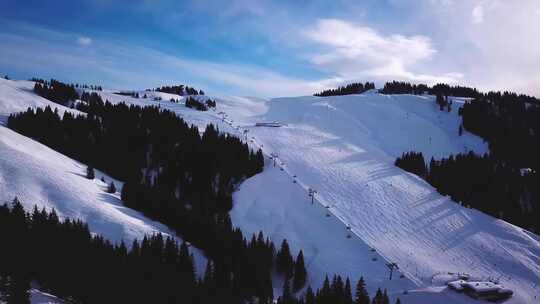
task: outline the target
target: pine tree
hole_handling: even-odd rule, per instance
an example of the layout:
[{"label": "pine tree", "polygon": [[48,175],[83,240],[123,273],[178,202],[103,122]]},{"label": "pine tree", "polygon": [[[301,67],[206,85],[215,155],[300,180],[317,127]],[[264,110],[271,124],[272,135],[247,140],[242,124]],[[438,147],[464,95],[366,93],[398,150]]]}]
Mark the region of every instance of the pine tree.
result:
[{"label": "pine tree", "polygon": [[117,190],[113,181],[112,180],[107,190],[108,193],[116,193],[116,189]]},{"label": "pine tree", "polygon": [[345,299],[345,304],[352,304],[353,302],[352,294],[351,285],[349,278],[347,277],[345,285],[344,293]]},{"label": "pine tree", "polygon": [[370,304],[370,300],[369,295],[365,287],[365,283],[363,277],[361,277],[358,282],[357,284],[356,291],[356,295],[355,304]]},{"label": "pine tree", "polygon": [[301,289],[304,285],[306,281],[307,274],[304,262],[304,259],[302,250],[301,249],[297,257],[294,268],[293,289],[295,292]]},{"label": "pine tree", "polygon": [[89,179],[93,180],[95,178],[95,174],[94,169],[93,167],[89,165],[87,168],[86,173],[86,177]]},{"label": "pine tree", "polygon": [[314,294],[312,289],[311,286],[308,286],[306,291],[305,300],[305,304],[315,304],[315,294]]},{"label": "pine tree", "polygon": [[290,284],[288,279],[285,279],[284,282],[283,289],[283,293],[281,298],[281,302],[284,303],[290,303],[293,297],[290,289]]},{"label": "pine tree", "polygon": [[286,239],[285,238],[282,242],[281,247],[277,254],[276,259],[276,267],[278,272],[285,275],[285,278],[288,279],[292,277],[293,273],[294,262],[290,252],[290,249]]}]

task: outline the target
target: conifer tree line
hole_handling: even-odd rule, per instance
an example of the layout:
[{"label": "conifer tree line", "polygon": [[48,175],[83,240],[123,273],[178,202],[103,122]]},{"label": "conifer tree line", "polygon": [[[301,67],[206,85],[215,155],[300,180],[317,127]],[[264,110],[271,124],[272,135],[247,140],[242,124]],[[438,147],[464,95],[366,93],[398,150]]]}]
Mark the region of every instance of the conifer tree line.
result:
[{"label": "conifer tree line", "polygon": [[[9,303],[29,303],[30,282],[37,282],[41,291],[48,292],[74,303],[243,303],[254,300],[246,289],[255,288],[240,273],[230,278],[226,271],[209,259],[203,276],[199,277],[196,272],[193,255],[189,251],[188,244],[184,242],[180,244],[171,237],[157,234],[133,241],[129,246],[123,242],[113,244],[99,235],[91,234],[86,223],[79,220],[60,219],[54,210],[33,208],[32,212],[27,212],[18,200],[14,199],[13,203],[0,205],[0,237],[3,247],[0,253],[0,299]],[[315,292],[308,286],[304,295],[298,299],[294,297],[289,285],[290,281],[286,279],[283,293],[278,299],[278,303],[333,304],[388,304],[389,300],[386,292],[379,289],[371,301],[362,277],[357,283],[354,298],[349,278],[344,280],[339,276],[334,276],[331,283],[327,276],[323,286]],[[247,243],[244,239],[246,247],[263,249],[266,242],[260,234]],[[271,298],[259,298],[259,303],[271,303]]]},{"label": "conifer tree line", "polygon": [[407,171],[417,175],[426,178],[428,170],[422,152],[419,153],[412,151],[408,152],[402,153],[402,156],[397,158],[395,162],[395,165]]},{"label": "conifer tree line", "polygon": [[[75,83],[70,85],[68,85],[74,87],[77,89],[86,89],[98,91],[102,91],[104,89],[99,85],[92,85]],[[46,80],[39,78],[34,77],[29,80],[40,84],[42,84],[51,83],[52,81],[53,80],[47,81]],[[64,86],[68,86],[67,84],[63,83],[62,83]],[[55,82],[59,82],[60,81],[55,80]]]},{"label": "conifer tree line", "polygon": [[79,96],[76,90],[75,85],[71,84],[65,84],[54,79],[49,80],[51,81],[46,81],[42,80],[35,83],[33,91],[38,95],[47,99],[65,106],[71,107],[73,101],[79,98]]},{"label": "conifer tree line", "polygon": [[378,91],[383,94],[406,94],[421,95],[425,94],[447,96],[451,96],[468,97],[475,98],[484,95],[475,88],[466,87],[462,86],[451,86],[447,84],[437,84],[431,87],[425,84],[412,84],[408,82],[396,81],[386,82],[383,88]]},{"label": "conifer tree line", "polygon": [[[60,220],[55,211],[38,210],[35,206],[31,213],[26,212],[18,200],[9,205],[5,204],[0,207],[0,239],[2,243],[0,254],[0,292],[9,303],[28,303],[28,290],[31,281],[37,282],[42,290],[76,303],[213,303],[211,299],[220,299],[226,303],[241,303],[245,296],[243,288],[250,288],[238,277],[231,278],[230,286],[222,286],[222,280],[226,280],[227,273],[219,267],[209,267],[203,279],[197,277],[193,259],[185,242],[180,244],[172,238],[157,234],[133,241],[128,247],[125,243],[113,244],[98,235],[92,235],[84,222],[68,219]],[[261,244],[246,242],[246,246],[258,246]]]},{"label": "conifer tree line", "polygon": [[496,92],[480,93],[475,90],[462,87],[439,86],[437,98],[437,102],[441,108],[452,106],[445,103],[443,95],[469,96],[474,98],[466,102],[458,111],[463,120],[458,130],[459,136],[466,130],[482,138],[489,144],[489,153],[483,156],[470,153],[454,155],[440,160],[431,159],[426,169],[426,173],[422,174],[425,162],[421,153],[409,152],[396,159],[396,165],[408,171],[423,177],[443,194],[451,196],[454,200],[534,232],[540,231],[540,179],[538,172],[540,165],[540,101],[534,97],[508,92]]},{"label": "conifer tree line", "polygon": [[154,89],[155,91],[160,92],[179,95],[181,96],[188,95],[203,95],[205,94],[203,90],[197,90],[194,88],[188,86],[182,85],[176,85],[172,86],[166,86],[158,87]]},{"label": "conifer tree line", "polygon": [[[140,98],[140,96],[138,92],[132,91],[118,91],[120,92],[116,92],[113,94],[124,96],[128,96],[134,98]],[[142,97],[145,98],[147,97]]]},{"label": "conifer tree line", "polygon": [[370,82],[366,82],[365,84],[361,83],[352,83],[345,86],[341,86],[335,89],[324,90],[324,91],[317,93],[314,94],[314,96],[324,97],[331,96],[347,95],[354,94],[358,94],[362,93],[371,89],[375,89],[375,84]]},{"label": "conifer tree line", "polygon": [[[278,298],[277,303],[280,304],[389,304],[390,301],[386,290],[378,289],[371,300],[365,285],[363,277],[360,278],[356,285],[355,293],[353,295],[351,284],[349,278],[344,279],[340,276],[334,276],[331,283],[327,275],[322,286],[315,291],[308,285],[304,296],[298,299],[291,295],[290,290],[289,282],[285,281],[283,289],[283,294]],[[400,304],[401,303],[399,298],[397,298],[395,303]]]},{"label": "conifer tree line", "polygon": [[504,220],[532,231],[539,231],[540,205],[540,181],[536,172],[530,172],[522,173],[520,169],[507,162],[500,160],[492,154],[486,154],[482,156],[476,155],[472,151],[466,154],[453,155],[439,160],[431,159],[427,167],[421,153],[411,152],[405,153],[396,160],[396,165],[425,179],[443,195],[449,195],[454,201],[459,202],[466,206],[480,210],[490,215]]},{"label": "conifer tree line", "polygon": [[208,99],[205,101],[201,101],[197,99],[190,96],[186,98],[185,105],[186,107],[195,109],[199,111],[206,111],[210,108],[215,108],[216,104],[215,100]]}]

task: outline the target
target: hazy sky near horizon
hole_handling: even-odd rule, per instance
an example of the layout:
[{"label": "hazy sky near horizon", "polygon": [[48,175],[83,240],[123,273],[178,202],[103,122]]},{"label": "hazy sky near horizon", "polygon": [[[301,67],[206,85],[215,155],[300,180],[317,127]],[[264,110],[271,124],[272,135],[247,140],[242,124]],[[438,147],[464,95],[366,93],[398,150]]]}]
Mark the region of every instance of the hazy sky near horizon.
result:
[{"label": "hazy sky near horizon", "polygon": [[87,0],[69,1],[65,0],[33,1],[3,0],[0,15],[0,74],[7,74],[14,78],[51,77],[70,82],[93,83],[117,89],[137,88],[142,89],[167,84],[189,84],[213,94],[250,95],[268,97],[306,95],[322,89],[356,81],[374,81],[379,86],[390,79],[432,84],[442,82],[473,86],[483,90],[509,90],[540,96],[540,0],[412,0],[260,1],[238,0],[225,1],[197,0],[190,1],[170,0]]}]

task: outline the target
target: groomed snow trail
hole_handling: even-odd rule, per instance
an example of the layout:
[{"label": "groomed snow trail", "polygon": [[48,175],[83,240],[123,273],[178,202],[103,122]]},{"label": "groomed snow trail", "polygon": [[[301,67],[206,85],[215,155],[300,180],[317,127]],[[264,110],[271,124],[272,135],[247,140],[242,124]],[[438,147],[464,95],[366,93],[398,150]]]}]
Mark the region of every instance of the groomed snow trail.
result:
[{"label": "groomed snow trail", "polygon": [[[254,232],[261,228],[277,240],[284,238],[291,239],[295,249],[303,248],[308,261],[317,266],[310,269],[314,286],[321,282],[325,273],[335,271],[355,279],[362,275],[366,276],[372,291],[379,286],[387,288],[394,295],[406,300],[408,296],[399,294],[413,285],[422,288],[432,286],[431,276],[441,272],[465,272],[484,278],[494,278],[515,291],[515,296],[507,303],[533,303],[540,293],[540,242],[521,229],[475,210],[465,208],[440,195],[425,181],[394,166],[393,162],[398,155],[409,150],[422,151],[427,159],[472,150],[482,154],[487,148],[480,138],[467,133],[460,137],[458,133],[460,119],[457,113],[460,103],[457,99],[451,112],[439,112],[432,97],[402,95],[398,96],[386,96],[375,94],[322,98],[308,97],[274,99],[257,108],[250,117],[234,114],[234,100],[225,105],[226,112],[244,128],[248,128],[254,144],[262,145],[266,153],[277,153],[282,170],[277,171],[288,180],[282,183],[275,177],[256,176],[252,180],[263,179],[256,185],[250,180],[244,183],[235,197],[233,221],[244,230]],[[388,270],[383,266],[386,261],[396,263],[407,279],[388,280]],[[285,125],[279,128],[253,127],[255,122],[276,121]],[[317,204],[311,207],[307,193],[308,186],[317,189]],[[370,263],[374,254],[368,248],[373,248],[385,259],[379,259],[379,263]],[[354,240],[345,239],[347,225],[359,239]],[[335,225],[331,223],[339,222],[341,230],[331,232]],[[420,289],[411,300],[419,298]],[[327,210],[332,218],[325,217]],[[449,293],[439,293],[442,298]],[[297,184],[292,182],[296,174]]]}]

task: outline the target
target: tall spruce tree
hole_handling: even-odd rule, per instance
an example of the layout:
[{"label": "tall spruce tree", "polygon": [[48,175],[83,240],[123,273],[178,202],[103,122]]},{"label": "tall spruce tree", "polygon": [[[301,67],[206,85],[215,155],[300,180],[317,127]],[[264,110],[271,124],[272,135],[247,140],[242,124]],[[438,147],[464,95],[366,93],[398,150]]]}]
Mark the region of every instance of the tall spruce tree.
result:
[{"label": "tall spruce tree", "polygon": [[356,287],[356,293],[355,304],[370,304],[370,298],[365,286],[365,282],[363,278],[364,277],[360,277]]},{"label": "tall spruce tree", "polygon": [[301,249],[295,261],[294,269],[293,288],[295,292],[301,289],[304,285],[306,281],[307,276],[307,272],[305,267],[303,253]]},{"label": "tall spruce tree", "polygon": [[290,250],[288,243],[285,238],[282,242],[280,249],[277,254],[276,259],[276,267],[278,272],[284,275],[287,280],[292,277],[294,269],[294,261],[291,255]]}]

